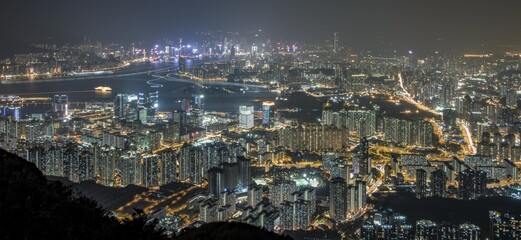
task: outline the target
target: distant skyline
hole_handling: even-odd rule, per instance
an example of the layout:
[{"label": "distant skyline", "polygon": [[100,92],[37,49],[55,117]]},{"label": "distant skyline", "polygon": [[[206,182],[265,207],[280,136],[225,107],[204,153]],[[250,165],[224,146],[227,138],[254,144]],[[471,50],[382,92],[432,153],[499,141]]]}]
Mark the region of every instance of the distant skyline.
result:
[{"label": "distant skyline", "polygon": [[512,0],[496,1],[474,0],[400,1],[355,1],[337,0],[321,1],[299,0],[266,0],[262,1],[226,0],[222,1],[206,0],[181,1],[163,0],[148,1],[138,0],[93,0],[89,1],[67,0],[33,1],[29,0],[19,0],[3,3],[0,9],[0,22],[2,29],[0,36],[27,43],[38,42],[50,38],[63,42],[81,42],[85,36],[95,41],[126,43],[139,40],[151,41],[166,38],[176,39],[181,36],[193,36],[195,32],[215,30],[232,31],[244,31],[262,29],[275,41],[282,40],[305,42],[321,42],[333,39],[333,32],[339,32],[341,44],[360,49],[374,50],[409,49],[426,51],[435,50],[475,50],[500,51],[521,49],[521,16],[518,12],[521,7],[521,1]]}]

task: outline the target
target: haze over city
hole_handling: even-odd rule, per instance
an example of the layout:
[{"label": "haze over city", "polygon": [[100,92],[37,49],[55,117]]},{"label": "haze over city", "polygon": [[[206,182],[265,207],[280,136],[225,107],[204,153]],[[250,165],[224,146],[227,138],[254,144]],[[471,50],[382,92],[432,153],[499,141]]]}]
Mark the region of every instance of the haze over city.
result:
[{"label": "haze over city", "polygon": [[433,1],[350,1],[342,0],[191,1],[141,0],[41,1],[18,0],[0,4],[0,217],[0,238],[13,239],[355,239],[446,239],[450,240],[518,239],[521,232],[521,33],[521,1],[449,0]]},{"label": "haze over city", "polygon": [[94,41],[109,42],[125,42],[143,40],[156,40],[164,37],[173,38],[192,36],[197,32],[214,30],[233,31],[248,31],[260,28],[265,30],[273,40],[283,40],[303,42],[319,42],[325,40],[333,32],[339,32],[343,35],[341,42],[359,49],[387,50],[392,49],[416,49],[420,51],[449,49],[454,50],[502,50],[520,47],[521,34],[517,30],[521,17],[517,12],[521,5],[520,1],[508,0],[491,6],[490,1],[483,0],[443,1],[318,1],[300,0],[280,1],[270,0],[261,2],[232,0],[216,1],[155,1],[151,3],[137,0],[89,1],[23,1],[9,1],[2,6],[0,20],[3,29],[2,35],[27,43],[46,40],[52,38],[62,42],[82,42],[85,36]]}]

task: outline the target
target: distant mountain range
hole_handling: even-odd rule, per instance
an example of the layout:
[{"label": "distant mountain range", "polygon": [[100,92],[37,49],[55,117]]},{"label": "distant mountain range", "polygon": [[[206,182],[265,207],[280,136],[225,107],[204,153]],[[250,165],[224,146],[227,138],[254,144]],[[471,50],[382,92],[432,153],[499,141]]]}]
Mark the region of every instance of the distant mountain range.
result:
[{"label": "distant mountain range", "polygon": [[23,41],[14,37],[7,35],[0,34],[0,59],[7,58],[5,57],[10,57],[17,53],[24,53],[32,50],[35,49],[31,47],[30,44]]}]

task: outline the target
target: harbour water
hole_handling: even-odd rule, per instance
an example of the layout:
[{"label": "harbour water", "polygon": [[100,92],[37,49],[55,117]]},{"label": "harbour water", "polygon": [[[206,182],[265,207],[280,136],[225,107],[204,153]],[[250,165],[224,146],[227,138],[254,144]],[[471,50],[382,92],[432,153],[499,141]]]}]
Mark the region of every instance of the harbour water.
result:
[{"label": "harbour water", "polygon": [[[51,97],[57,94],[68,94],[69,102],[78,103],[92,101],[112,102],[118,93],[137,94],[158,91],[159,95],[159,111],[171,111],[181,109],[181,100],[186,99],[193,100],[195,95],[204,95],[205,111],[237,112],[240,105],[251,105],[260,110],[263,101],[275,101],[278,109],[300,109],[305,111],[298,111],[293,117],[308,122],[313,122],[320,118],[322,104],[326,99],[313,97],[301,92],[290,94],[284,97],[285,101],[276,101],[278,95],[264,88],[254,88],[232,84],[221,83],[213,83],[203,84],[199,81],[179,78],[174,75],[177,68],[177,62],[156,62],[135,64],[126,69],[110,75],[98,76],[88,76],[84,78],[23,81],[23,83],[5,84],[0,84],[0,95],[16,95],[22,97]],[[410,103],[390,101],[386,95],[364,96],[354,95],[349,99],[350,103],[371,108],[372,104],[378,106],[381,113],[393,117],[422,118],[431,114],[418,109]],[[39,111],[44,112],[50,110],[51,106],[33,107]],[[110,87],[113,91],[95,91],[98,86]],[[197,64],[201,60],[191,60],[187,65]],[[33,112],[26,108],[21,114],[27,114]]]},{"label": "harbour water", "polygon": [[[210,85],[203,87],[195,81],[190,81],[173,77],[166,78],[167,73],[171,76],[177,67],[175,62],[159,62],[155,63],[143,63],[134,65],[122,71],[109,75],[60,80],[61,79],[25,81],[21,83],[5,84],[0,84],[0,95],[16,95],[22,97],[51,97],[57,94],[67,94],[70,102],[103,101],[113,101],[117,93],[145,93],[159,91],[160,111],[169,111],[181,109],[181,99],[192,99],[195,94],[205,94],[205,108],[209,111],[237,111],[239,106],[243,104],[260,104],[263,100],[275,100],[276,94],[260,88],[253,91],[241,91],[240,87],[234,86],[214,86]],[[113,90],[108,92],[94,91],[97,86],[106,86]]]}]

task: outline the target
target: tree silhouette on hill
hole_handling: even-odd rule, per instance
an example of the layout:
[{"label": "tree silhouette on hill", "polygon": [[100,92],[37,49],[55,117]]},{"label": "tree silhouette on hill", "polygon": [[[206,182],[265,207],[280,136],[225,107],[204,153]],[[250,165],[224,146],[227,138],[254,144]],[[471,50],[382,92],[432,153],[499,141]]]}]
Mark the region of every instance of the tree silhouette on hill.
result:
[{"label": "tree silhouette on hill", "polygon": [[0,235],[2,239],[167,239],[162,230],[157,228],[157,221],[148,221],[147,216],[136,214],[132,220],[125,220],[121,222],[107,214],[107,212],[100,208],[95,201],[83,196],[76,196],[71,189],[58,182],[48,182],[41,172],[37,169],[35,165],[0,149]]},{"label": "tree silhouette on hill", "polygon": [[[163,230],[157,227],[157,221],[148,219],[142,212],[138,211],[131,220],[125,220],[121,222],[112,217],[93,200],[84,196],[79,196],[60,182],[51,182],[39,171],[35,165],[17,156],[0,149],[0,239],[127,239],[138,239],[155,240],[168,239],[164,234]],[[257,240],[271,239],[290,240],[290,237],[278,235],[274,233],[251,225],[240,223],[228,223],[222,222],[206,224],[196,229],[185,229],[182,234],[174,239],[196,239],[200,240],[211,239]]]},{"label": "tree silhouette on hill", "polygon": [[205,224],[198,228],[183,230],[180,235],[174,238],[174,240],[190,240],[194,239],[201,240],[226,240],[230,239],[237,240],[291,240],[292,238],[288,236],[282,236],[277,234],[248,224],[236,222],[215,222]]}]

